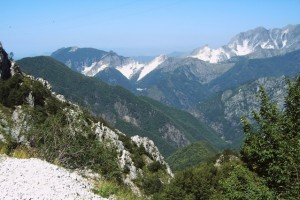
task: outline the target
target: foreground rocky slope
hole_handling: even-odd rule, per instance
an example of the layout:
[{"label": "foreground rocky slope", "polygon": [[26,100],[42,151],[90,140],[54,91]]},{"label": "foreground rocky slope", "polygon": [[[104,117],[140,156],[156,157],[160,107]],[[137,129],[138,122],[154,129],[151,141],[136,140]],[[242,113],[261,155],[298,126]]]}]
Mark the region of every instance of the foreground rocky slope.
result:
[{"label": "foreground rocky slope", "polygon": [[[168,165],[152,141],[146,138],[142,138],[137,136],[132,139],[128,137],[123,133],[115,129],[108,127],[104,121],[98,118],[93,117],[77,105],[65,100],[62,95],[58,95],[51,91],[51,85],[46,81],[42,79],[23,74],[19,71],[16,63],[9,61],[8,67],[12,77],[5,80],[0,80],[0,153],[15,156],[22,155],[22,157],[36,157],[44,159],[49,162],[58,164],[66,168],[71,169],[90,170],[94,173],[99,175],[102,179],[115,181],[122,186],[131,188],[134,193],[139,196],[143,195],[145,187],[143,179],[147,179],[147,176],[156,176],[155,181],[161,183],[166,181],[173,175]],[[154,171],[150,166],[155,165]],[[1,69],[3,69],[3,63],[1,63]]]}]

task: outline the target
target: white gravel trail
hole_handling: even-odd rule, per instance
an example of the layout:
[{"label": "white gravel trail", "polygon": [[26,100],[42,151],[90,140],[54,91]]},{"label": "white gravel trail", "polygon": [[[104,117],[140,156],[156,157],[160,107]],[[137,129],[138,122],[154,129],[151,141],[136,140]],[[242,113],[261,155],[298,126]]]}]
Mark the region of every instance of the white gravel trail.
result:
[{"label": "white gravel trail", "polygon": [[72,173],[65,169],[36,158],[26,159],[19,159],[3,156],[0,155],[0,199],[33,199],[53,199],[57,200],[62,199],[86,199],[103,200],[106,198],[102,198],[92,193],[93,185],[85,179],[74,172]]}]

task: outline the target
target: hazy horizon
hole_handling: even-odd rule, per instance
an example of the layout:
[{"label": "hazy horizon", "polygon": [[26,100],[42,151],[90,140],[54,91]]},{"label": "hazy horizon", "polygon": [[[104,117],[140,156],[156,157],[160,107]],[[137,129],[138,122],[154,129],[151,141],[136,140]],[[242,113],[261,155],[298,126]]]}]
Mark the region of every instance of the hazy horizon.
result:
[{"label": "hazy horizon", "polygon": [[205,45],[215,48],[227,44],[233,36],[241,32],[261,26],[268,29],[275,28],[281,28],[290,24],[299,24],[300,15],[299,11],[300,1],[295,0],[281,1],[277,0],[273,1],[246,0],[242,1],[233,0],[229,1],[201,1],[191,0],[181,1],[177,0],[153,1],[120,0],[103,2],[91,0],[83,1],[59,1],[55,0],[47,1],[27,0],[29,1],[11,0],[2,2],[3,7],[1,25],[0,40],[7,51],[13,51],[16,58],[48,54],[60,48],[72,46],[83,47],[91,47],[107,51],[112,50],[123,56],[152,56],[170,53],[175,51],[188,52]]}]

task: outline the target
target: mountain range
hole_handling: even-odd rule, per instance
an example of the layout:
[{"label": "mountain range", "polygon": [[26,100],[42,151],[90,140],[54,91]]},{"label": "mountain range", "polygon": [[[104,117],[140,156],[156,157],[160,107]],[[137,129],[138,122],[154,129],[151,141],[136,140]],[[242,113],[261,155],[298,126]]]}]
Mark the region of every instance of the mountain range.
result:
[{"label": "mountain range", "polygon": [[[281,55],[295,50],[300,49],[300,25],[289,25],[282,28],[266,29],[262,27],[240,33],[233,37],[228,44],[216,49],[211,49],[208,45],[198,48],[187,54],[181,54],[180,58],[184,59],[189,57],[204,61],[211,63],[219,63],[227,61],[238,56],[246,56],[250,58],[260,58],[271,57],[277,55]],[[62,48],[52,53],[52,57],[64,63],[72,69],[88,76],[95,76],[107,68],[114,68],[118,71],[125,77],[132,82],[137,83],[158,67],[161,64],[168,60],[168,56],[164,55],[160,55],[149,62],[141,61],[141,59],[136,59],[128,57],[123,57],[112,51],[108,52],[91,48],[67,47],[69,48]]]},{"label": "mountain range", "polygon": [[263,27],[259,27],[255,29],[240,33],[231,39],[231,40],[228,44],[216,49],[210,49],[207,45],[203,47],[196,49],[192,52],[188,56],[197,58],[212,63],[218,63],[229,59],[236,56],[243,56],[247,55],[253,58],[257,58],[266,57],[283,54],[294,50],[299,49],[300,43],[300,25],[289,25],[282,28],[267,29]]},{"label": "mountain range", "polygon": [[[206,105],[210,105],[210,102],[219,102],[219,95],[228,90],[235,90],[243,85],[244,90],[248,89],[247,85],[262,78],[270,77],[279,77],[283,76],[292,77],[296,76],[300,71],[299,59],[300,57],[300,25],[289,25],[282,28],[268,29],[261,27],[255,29],[240,33],[233,37],[229,43],[217,49],[211,49],[207,46],[201,47],[187,54],[183,54],[178,57],[170,57],[161,55],[148,62],[137,61],[132,58],[120,56],[113,52],[106,52],[99,50],[88,48],[76,48],[72,47],[60,49],[50,56],[64,63],[72,69],[89,76],[93,76],[113,85],[119,85],[138,95],[146,96],[170,106],[188,111],[199,120],[204,123],[208,123],[211,128],[218,132],[220,137],[227,141],[240,143],[243,134],[232,123],[226,124],[224,109],[220,117],[225,120],[214,121],[214,117],[207,117],[215,108],[209,106],[208,108],[213,110],[203,109]],[[235,123],[239,124],[240,112],[233,112],[235,116]],[[255,95],[255,91],[252,91],[251,95]],[[217,128],[221,126],[226,128]],[[94,53],[87,53],[90,51]]]},{"label": "mountain range", "polygon": [[[110,86],[96,77],[88,77],[72,70],[64,64],[50,57],[41,56],[21,59],[16,63],[9,60],[7,54],[1,52],[0,68],[1,72],[0,87],[0,154],[23,158],[36,157],[71,170],[78,170],[83,176],[97,184],[93,189],[94,193],[110,197],[124,199],[125,194],[116,193],[130,188],[132,199],[158,197],[173,196],[184,191],[181,186],[189,190],[196,184],[194,191],[202,190],[202,185],[214,192],[219,186],[215,184],[230,182],[232,176],[224,178],[222,174],[237,175],[248,181],[244,176],[248,174],[244,169],[240,172],[228,171],[239,165],[247,169],[241,163],[246,162],[228,151],[226,151],[211,159],[219,151],[227,147],[237,147],[242,140],[241,127],[239,123],[240,116],[250,116],[251,110],[257,110],[261,103],[255,95],[264,86],[272,102],[276,102],[278,107],[282,109],[288,83],[286,79],[299,73],[300,49],[282,54],[265,58],[236,57],[220,63],[211,63],[190,57],[180,58],[168,58],[139,80],[141,73],[135,78],[144,85],[138,91],[149,96],[149,88],[157,86],[152,95],[163,95],[167,103],[189,111],[190,113],[173,108],[145,96],[138,96],[119,86]],[[175,180],[174,175],[153,141],[144,136],[151,137],[167,157],[174,170],[185,170],[176,174]],[[255,185],[258,179],[254,178],[246,189],[242,189],[242,193]],[[93,113],[91,114],[69,100],[77,102]],[[153,65],[163,60],[165,56],[160,56]],[[212,194],[214,198],[219,198],[222,193]],[[109,184],[109,193],[103,184]],[[282,122],[276,130],[282,130]],[[5,176],[13,172],[5,170]],[[291,88],[291,82],[288,93],[292,95]],[[235,187],[240,183],[229,183]],[[56,94],[62,92],[66,97]],[[208,160],[206,164],[198,165]],[[22,73],[23,69],[27,74]],[[59,169],[54,165],[54,169]]]},{"label": "mountain range", "polygon": [[151,61],[147,63],[140,61],[135,60],[134,58],[126,57],[121,56],[116,53],[112,51],[108,52],[91,48],[85,48],[70,47],[66,48],[62,48],[52,53],[50,56],[62,62],[72,69],[81,73],[87,76],[91,76],[92,77],[102,73],[102,71],[108,68],[113,68],[120,72],[121,74],[129,80],[133,79],[137,81],[141,80],[144,77],[167,59],[167,56],[161,55],[155,58]]}]

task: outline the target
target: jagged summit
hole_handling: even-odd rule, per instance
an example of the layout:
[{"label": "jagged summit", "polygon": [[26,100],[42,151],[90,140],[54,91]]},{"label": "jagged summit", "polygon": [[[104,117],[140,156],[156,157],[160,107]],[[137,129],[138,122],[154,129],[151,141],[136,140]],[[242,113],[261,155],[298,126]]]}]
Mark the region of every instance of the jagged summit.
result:
[{"label": "jagged summit", "polygon": [[142,67],[140,73],[139,72],[139,77],[137,81],[141,80],[143,78],[148,74],[154,70],[161,64],[165,61],[167,60],[168,56],[164,55],[159,55],[159,56],[155,58],[149,63]]},{"label": "jagged summit", "polygon": [[189,54],[188,57],[193,57],[205,61],[212,63],[218,63],[229,59],[235,56],[242,56],[249,55],[252,57],[258,58],[268,56],[272,56],[280,54],[289,52],[295,50],[300,49],[300,25],[289,25],[279,29],[280,28],[269,29],[269,30],[263,27],[259,27],[248,31],[239,33],[238,35],[234,36],[228,44],[221,47],[217,49],[212,49],[206,46],[196,49]]},{"label": "jagged summit", "polygon": [[52,57],[62,62],[68,66],[72,69],[81,73],[87,76],[95,76],[100,73],[107,68],[113,68],[119,71],[125,78],[130,79],[144,64],[137,61],[132,58],[118,55],[116,52],[112,51],[108,52],[92,48],[87,48],[69,47],[67,48],[62,48],[52,53]]}]

